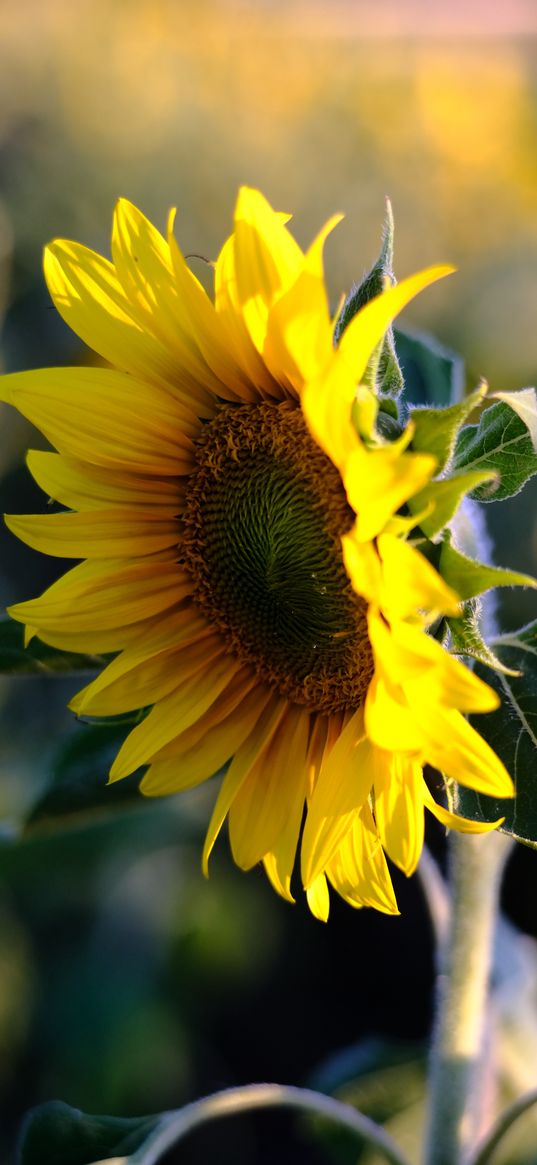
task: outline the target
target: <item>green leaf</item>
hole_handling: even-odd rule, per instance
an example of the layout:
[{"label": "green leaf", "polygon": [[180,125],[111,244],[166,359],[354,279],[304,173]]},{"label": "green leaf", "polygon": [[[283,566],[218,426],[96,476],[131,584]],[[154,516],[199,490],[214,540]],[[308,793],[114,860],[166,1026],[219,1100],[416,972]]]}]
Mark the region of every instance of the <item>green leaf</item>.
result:
[{"label": "green leaf", "polygon": [[105,725],[78,725],[73,736],[61,750],[55,762],[49,783],[32,808],[25,822],[25,833],[62,828],[80,824],[88,817],[102,817],[120,810],[145,804],[146,800],[138,790],[139,772],[108,786],[108,772],[127,731],[124,723],[113,722]]},{"label": "green leaf", "polygon": [[[370,271],[360,284],[353,287],[344,303],[334,328],[334,343],[338,343],[347,326],[362,307],[384,291],[386,287],[395,284],[393,272],[393,246],[394,224],[390,201],[387,198],[381,250],[379,257]],[[392,326],[390,327],[369,362],[364,378],[364,383],[376,392],[396,396],[404,387],[403,378],[396,351]]]},{"label": "green leaf", "polygon": [[0,674],[45,675],[85,674],[98,670],[106,661],[102,656],[65,652],[46,645],[35,636],[27,647],[24,646],[24,626],[7,616],[0,616]]},{"label": "green leaf", "polygon": [[530,430],[513,405],[503,400],[484,410],[478,425],[465,426],[459,434],[454,456],[454,467],[458,470],[489,470],[497,475],[499,481],[495,487],[481,486],[474,490],[471,496],[480,501],[500,501],[517,494],[529,478],[537,472],[537,457]]},{"label": "green leaf", "polygon": [[506,820],[500,829],[536,849],[537,847],[537,621],[511,635],[500,637],[491,644],[501,662],[519,675],[492,674],[479,663],[475,666],[475,672],[497,691],[502,703],[496,711],[470,717],[470,721],[483,738],[488,742],[503,762],[514,780],[516,791],[515,799],[496,799],[476,793],[459,785],[455,791],[455,805],[458,812],[476,821],[492,821],[503,815]]},{"label": "green leaf", "polygon": [[405,382],[405,400],[417,405],[428,405],[447,406],[462,399],[464,383],[464,364],[461,357],[443,346],[432,337],[424,334],[410,332],[396,328],[394,331],[395,343]]},{"label": "green leaf", "polygon": [[151,1116],[129,1119],[88,1115],[60,1101],[52,1101],[38,1107],[29,1114],[24,1126],[18,1153],[17,1165],[91,1165],[95,1161],[131,1154],[138,1148],[157,1125],[161,1116]]},{"label": "green leaf", "polygon": [[494,397],[508,404],[510,408],[514,410],[520,418],[526,425],[530,433],[534,449],[537,451],[537,400],[535,388],[526,388],[521,390],[508,392],[495,392]]},{"label": "green leaf", "polygon": [[455,548],[449,535],[442,544],[438,567],[440,573],[446,582],[455,590],[462,600],[469,600],[495,587],[510,586],[524,586],[537,587],[537,581],[528,575],[489,565],[470,558]]},{"label": "green leaf", "polygon": [[448,465],[454,451],[457,435],[462,425],[470,414],[482,401],[487,391],[487,386],[483,383],[461,402],[442,409],[419,407],[412,409],[411,418],[416,430],[412,439],[412,449],[418,452],[430,453],[437,458],[437,473],[441,472]]}]

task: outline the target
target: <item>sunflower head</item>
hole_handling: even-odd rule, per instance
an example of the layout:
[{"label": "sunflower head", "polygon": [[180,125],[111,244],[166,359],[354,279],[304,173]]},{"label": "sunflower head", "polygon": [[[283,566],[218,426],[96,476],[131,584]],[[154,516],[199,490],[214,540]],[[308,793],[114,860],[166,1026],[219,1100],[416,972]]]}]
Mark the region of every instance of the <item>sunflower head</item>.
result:
[{"label": "sunflower head", "polygon": [[[110,772],[112,781],[141,769],[141,791],[154,796],[192,787],[225,768],[204,847],[204,865],[226,818],[234,859],[244,870],[261,861],[276,890],[290,900],[297,849],[301,848],[301,880],[315,915],[327,918],[329,884],[353,906],[397,912],[386,855],[409,875],[422,851],[424,807],[455,829],[482,829],[436,803],[422,775],[426,764],[479,791],[509,797],[513,785],[502,763],[464,716],[496,708],[497,696],[440,642],[435,629],[461,616],[463,598],[453,581],[453,560],[440,554],[444,531],[465,493],[491,474],[450,474],[450,451],[424,415],[402,422],[394,398],[403,383],[390,329],[393,318],[416,293],[451,270],[437,266],[396,284],[391,275],[391,232],[387,230],[379,263],[336,321],[331,316],[324,283],[323,245],[336,217],[303,253],[286,223],[256,190],[242,189],[238,197],[233,230],[215,262],[215,297],[208,296],[182,256],[173,233],[173,214],[164,238],[135,207],[121,200],[114,215],[111,262],[73,242],[57,240],[45,251],[45,274],[56,309],[107,366],[51,369],[4,377],[2,395],[40,428],[54,449],[29,455],[29,467],[40,487],[64,507],[60,513],[7,519],[11,529],[37,550],[83,560],[39,598],[13,606],[11,615],[56,649],[112,653],[112,660],[74,699],[72,707],[90,717],[147,710],[124,741]],[[452,432],[467,414],[460,404]]]}]

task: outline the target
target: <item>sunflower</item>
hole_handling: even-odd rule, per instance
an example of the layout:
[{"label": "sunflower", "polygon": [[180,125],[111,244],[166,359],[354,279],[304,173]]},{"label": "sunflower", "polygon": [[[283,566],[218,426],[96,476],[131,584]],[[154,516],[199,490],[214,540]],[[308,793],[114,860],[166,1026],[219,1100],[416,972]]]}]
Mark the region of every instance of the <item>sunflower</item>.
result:
[{"label": "sunflower", "polygon": [[382,438],[375,423],[377,402],[361,385],[369,362],[395,316],[417,292],[452,269],[436,266],[388,288],[356,314],[336,347],[324,283],[322,246],[339,217],[332,218],[305,253],[259,191],[243,188],[238,195],[233,231],[214,265],[214,304],[187,264],[174,238],[172,212],[166,240],[133,205],[121,199],[114,214],[111,262],[76,243],[56,239],[45,251],[45,275],[55,306],[68,325],[109,365],[23,372],[4,377],[1,394],[40,429],[56,452],[29,452],[28,465],[39,486],[65,509],[54,514],[7,518],[10,529],[36,550],[83,560],[39,598],[13,606],[10,614],[45,642],[61,649],[114,654],[110,663],[71,702],[76,713],[98,717],[145,710],[119,750],[109,776],[113,782],[145,766],[140,788],[150,797],[192,788],[226,766],[202,853],[204,868],[226,818],[234,861],[245,870],[261,862],[277,892],[292,901],[291,880],[301,836],[302,879],[312,911],[322,919],[328,915],[328,882],[350,905],[398,912],[385,855],[410,875],[422,850],[425,807],[450,827],[473,832],[483,828],[454,815],[435,802],[422,776],[426,762],[472,788],[500,797],[512,794],[512,782],[499,759],[463,715],[496,708],[496,694],[428,634],[435,618],[460,612],[458,596],[414,544],[411,535],[428,511],[437,461],[430,452],[412,450],[412,422],[391,442]]}]

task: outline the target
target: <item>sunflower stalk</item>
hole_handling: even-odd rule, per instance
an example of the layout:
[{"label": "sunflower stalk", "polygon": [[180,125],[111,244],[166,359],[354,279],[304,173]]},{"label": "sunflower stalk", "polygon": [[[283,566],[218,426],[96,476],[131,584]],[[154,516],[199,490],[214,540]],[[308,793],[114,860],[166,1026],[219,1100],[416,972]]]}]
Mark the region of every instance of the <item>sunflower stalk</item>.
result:
[{"label": "sunflower stalk", "polygon": [[510,843],[505,836],[497,833],[482,837],[463,836],[453,832],[449,835],[452,902],[449,924],[440,959],[436,1026],[431,1053],[428,1126],[426,1136],[425,1165],[469,1165],[477,1146],[492,1120],[487,1104],[489,1093],[485,1060],[487,1017],[492,951],[501,877],[510,849]]}]

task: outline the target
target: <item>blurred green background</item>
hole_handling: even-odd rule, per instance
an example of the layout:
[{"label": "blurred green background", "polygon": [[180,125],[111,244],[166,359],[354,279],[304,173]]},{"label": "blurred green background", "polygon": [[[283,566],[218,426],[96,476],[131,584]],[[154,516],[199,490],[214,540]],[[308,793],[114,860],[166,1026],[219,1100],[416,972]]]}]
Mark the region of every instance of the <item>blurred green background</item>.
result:
[{"label": "blurred green background", "polygon": [[[3,0],[0,7],[0,300],[3,316],[2,357],[6,370],[82,361],[86,355],[51,307],[41,275],[42,246],[54,235],[73,237],[107,253],[115,197],[128,196],[163,229],[168,206],[178,205],[177,233],[184,251],[214,257],[229,230],[236,189],[243,182],[259,186],[278,209],[293,211],[296,235],[304,245],[334,210],[347,215],[327,246],[327,273],[333,304],[376,258],[387,193],[396,217],[396,271],[401,277],[437,260],[457,263],[459,274],[421,297],[405,315],[405,324],[430,331],[466,356],[469,385],[483,375],[499,390],[537,382],[537,10],[531,0],[495,4],[398,0],[184,0]],[[240,875],[221,844],[208,884],[201,876],[198,852],[214,789],[65,823],[61,829],[42,821],[16,842],[19,826],[45,788],[66,740],[76,749],[85,731],[64,708],[80,681],[38,678],[0,681],[0,812],[4,822],[0,855],[0,1160],[10,1160],[22,1113],[54,1095],[86,1110],[131,1115],[177,1106],[204,1091],[259,1078],[336,1087],[368,1071],[352,1088],[376,1116],[395,1108],[402,1139],[415,1144],[421,1114],[422,1044],[430,1022],[433,969],[432,937],[418,883],[396,879],[403,917],[392,920],[336,904],[327,928],[276,898],[260,874]],[[272,1115],[224,1128],[186,1148],[180,1161],[314,1163],[325,1159],[301,1125],[285,1147],[292,1122]],[[1,412],[0,473],[3,510],[42,512],[47,505],[23,469],[24,450],[40,439],[6,406]],[[537,571],[536,491],[529,486],[524,496],[490,514],[500,563]],[[28,551],[4,530],[0,540],[1,603],[34,596],[65,568]],[[518,851],[507,880],[506,901],[517,923],[537,934],[534,854]],[[504,618],[513,627],[533,614],[528,596],[508,594]],[[379,1036],[397,1040],[403,1068],[388,1068]],[[345,1143],[327,1146],[333,1161],[356,1161]],[[429,840],[441,858],[444,843],[439,829]]]}]

